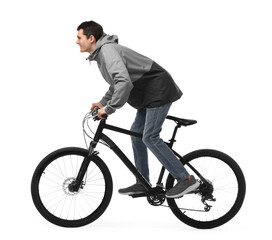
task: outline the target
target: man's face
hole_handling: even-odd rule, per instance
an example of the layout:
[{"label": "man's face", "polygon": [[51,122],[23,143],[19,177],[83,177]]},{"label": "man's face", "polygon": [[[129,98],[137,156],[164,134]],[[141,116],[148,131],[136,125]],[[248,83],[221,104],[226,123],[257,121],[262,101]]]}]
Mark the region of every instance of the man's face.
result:
[{"label": "man's face", "polygon": [[80,52],[86,52],[90,53],[93,52],[93,51],[95,47],[95,40],[93,36],[91,35],[89,39],[87,39],[86,35],[83,34],[83,29],[78,30],[77,39],[76,43],[80,46]]}]

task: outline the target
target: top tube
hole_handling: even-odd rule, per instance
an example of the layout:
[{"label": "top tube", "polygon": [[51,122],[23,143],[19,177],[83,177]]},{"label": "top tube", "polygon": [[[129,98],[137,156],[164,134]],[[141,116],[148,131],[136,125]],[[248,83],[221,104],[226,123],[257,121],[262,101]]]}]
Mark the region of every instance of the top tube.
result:
[{"label": "top tube", "polygon": [[105,124],[104,127],[106,129],[121,133],[126,134],[132,136],[139,137],[137,138],[142,138],[142,134],[135,132],[131,131],[121,128],[117,127],[107,124]]},{"label": "top tube", "polygon": [[[106,129],[121,133],[140,138],[142,138],[142,134],[131,131],[121,128],[117,127],[112,125],[106,124],[106,120],[108,116],[109,115],[104,114],[102,119],[98,118],[98,107],[96,107],[89,113],[91,114],[94,121],[99,120],[100,120],[99,126],[96,132],[99,135],[96,137],[100,138],[102,133],[103,129]],[[97,135],[96,133],[95,135]]]}]

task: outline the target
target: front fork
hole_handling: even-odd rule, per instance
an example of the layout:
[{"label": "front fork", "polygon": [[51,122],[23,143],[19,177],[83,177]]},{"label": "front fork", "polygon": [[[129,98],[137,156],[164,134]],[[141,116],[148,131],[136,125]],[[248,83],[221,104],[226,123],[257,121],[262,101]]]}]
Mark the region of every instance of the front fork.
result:
[{"label": "front fork", "polygon": [[97,144],[97,142],[93,141],[90,144],[89,148],[89,152],[88,154],[84,159],[82,163],[77,176],[75,180],[68,186],[69,190],[69,191],[74,192],[78,192],[79,190],[79,188],[83,188],[83,179],[87,171],[89,165],[94,156],[98,154],[98,152],[94,150]]}]

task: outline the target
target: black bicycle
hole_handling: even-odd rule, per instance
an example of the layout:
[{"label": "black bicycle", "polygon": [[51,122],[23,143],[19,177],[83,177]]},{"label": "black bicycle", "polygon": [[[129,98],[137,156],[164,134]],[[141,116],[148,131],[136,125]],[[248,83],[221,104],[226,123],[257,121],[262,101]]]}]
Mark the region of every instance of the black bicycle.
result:
[{"label": "black bicycle", "polygon": [[[177,131],[182,126],[188,126],[197,123],[197,121],[168,116],[167,119],[171,120],[176,124],[171,139],[167,143],[177,157],[183,164],[189,173],[194,175],[200,183],[199,188],[179,198],[166,198],[164,194],[176,184],[175,180],[169,173],[164,186],[163,179],[165,168],[161,169],[156,186],[152,187],[148,181],[138,172],[134,165],[112,140],[103,133],[105,129],[142,138],[141,134],[107,124],[105,118],[100,121],[93,137],[87,131],[87,126],[90,130],[89,119],[99,120],[97,116],[97,109],[85,115],[83,122],[83,128],[84,134],[92,139],[87,149],[72,147],[59,149],[46,156],[38,165],[32,177],[31,188],[32,198],[37,209],[43,217],[52,223],[64,227],[79,227],[91,223],[101,216],[109,204],[111,199],[113,186],[112,178],[108,168],[95,149],[98,143],[108,146],[121,160],[138,180],[146,189],[146,193],[129,195],[134,198],[145,197],[152,206],[166,206],[170,208],[177,218],[186,224],[196,228],[205,229],[217,227],[227,222],[235,216],[242,206],[245,197],[246,187],[244,175],[237,163],[229,156],[222,152],[209,149],[196,150],[182,157],[173,148]],[[163,205],[166,199],[168,205]]]}]

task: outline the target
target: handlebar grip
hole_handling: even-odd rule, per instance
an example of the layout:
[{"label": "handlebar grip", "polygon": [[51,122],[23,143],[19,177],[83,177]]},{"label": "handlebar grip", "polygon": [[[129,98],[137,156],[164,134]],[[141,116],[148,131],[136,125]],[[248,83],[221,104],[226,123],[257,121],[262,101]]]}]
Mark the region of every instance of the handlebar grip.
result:
[{"label": "handlebar grip", "polygon": [[106,114],[100,115],[104,118],[107,119],[108,115]]}]

